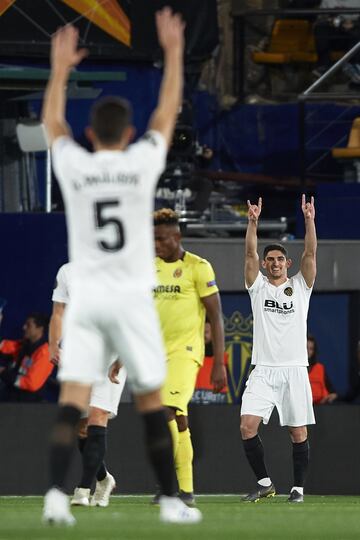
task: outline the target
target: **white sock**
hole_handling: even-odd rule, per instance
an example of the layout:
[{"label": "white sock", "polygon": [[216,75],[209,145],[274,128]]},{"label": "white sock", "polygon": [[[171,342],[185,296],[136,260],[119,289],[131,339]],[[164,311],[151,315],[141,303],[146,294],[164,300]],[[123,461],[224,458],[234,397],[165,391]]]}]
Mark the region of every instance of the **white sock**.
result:
[{"label": "white sock", "polygon": [[263,487],[269,487],[271,484],[272,483],[270,478],[268,477],[264,478],[263,478],[259,480],[258,479],[258,484]]},{"label": "white sock", "polygon": [[304,489],[303,487],[295,486],[293,486],[290,493],[294,491],[295,490],[302,495],[303,495]]}]

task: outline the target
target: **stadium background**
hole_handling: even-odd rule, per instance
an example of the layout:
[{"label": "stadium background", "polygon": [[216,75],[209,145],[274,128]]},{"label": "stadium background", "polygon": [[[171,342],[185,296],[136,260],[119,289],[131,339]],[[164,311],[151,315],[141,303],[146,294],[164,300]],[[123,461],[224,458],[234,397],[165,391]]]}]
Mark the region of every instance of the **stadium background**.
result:
[{"label": "stadium background", "polygon": [[[188,35],[197,37],[188,42],[187,97],[193,103],[194,129],[201,144],[206,144],[214,150],[213,170],[232,171],[276,177],[296,177],[300,174],[298,118],[297,103],[248,104],[237,101],[229,108],[224,108],[214,94],[191,83],[200,64],[208,57],[218,40],[215,2],[197,0],[192,2],[188,12]],[[321,357],[337,390],[345,393],[356,370],[355,351],[360,335],[360,302],[358,272],[360,265],[359,238],[360,185],[355,183],[322,183],[307,190],[315,194],[317,205],[317,224],[320,241],[319,256],[319,275],[312,300],[309,317],[309,330],[317,337]],[[214,265],[222,295],[227,345],[230,358],[229,406],[192,406],[191,418],[195,442],[197,485],[200,491],[217,492],[245,490],[250,487],[251,477],[244,465],[238,429],[238,404],[247,370],[251,348],[251,328],[250,305],[243,286],[243,238],[215,241],[186,238],[185,247],[207,257]],[[8,300],[0,334],[10,338],[19,336],[24,318],[29,311],[38,310],[50,313],[52,288],[58,267],[67,260],[65,220],[62,213],[19,212],[6,190],[16,184],[18,148],[13,133],[0,141],[1,201],[0,225],[1,237],[0,295]],[[111,42],[93,25],[88,36],[92,54],[85,69],[95,74],[90,88],[103,94],[120,93],[132,102],[137,133],[141,135],[156,101],[161,73],[153,64],[159,61],[153,26],[148,24],[154,10],[165,2],[153,2],[152,7],[145,1],[132,3],[133,48]],[[8,462],[8,467],[0,472],[0,492],[5,494],[42,493],[45,485],[46,436],[54,411],[53,406],[0,406],[0,430],[8,435],[0,449],[1,463]],[[351,469],[356,468],[360,448],[360,438],[357,432],[346,450],[338,444],[339,438],[359,422],[359,407],[334,406],[317,410],[318,426],[313,432],[313,461],[308,484],[309,493],[357,493],[357,477],[346,474],[344,463]],[[131,441],[137,440],[139,426],[131,405],[126,404],[112,425],[109,446],[109,462],[123,481],[122,490],[126,492],[152,492],[153,484],[139,448],[135,457]],[[34,36],[16,9],[1,11],[6,3],[0,3],[0,49],[2,58],[27,67],[45,68],[48,43],[46,36],[35,36],[38,56],[23,59]],[[7,88],[2,82],[0,111],[2,132],[14,125],[17,116],[38,117],[41,105],[41,88]],[[300,190],[282,191],[276,201],[271,187],[251,185],[242,196],[263,194],[268,203],[269,218],[287,212],[294,216],[294,241],[288,240],[289,251],[299,257],[302,233],[302,217],[297,210]],[[284,441],[286,434],[273,423],[264,438],[274,459],[272,467],[280,489],[286,491],[290,467],[289,449]],[[360,108],[327,102],[324,106],[309,105],[310,113],[321,123],[340,115],[349,121],[360,112]],[[90,99],[69,100],[68,117],[76,139],[82,142]],[[39,210],[45,207],[45,155],[40,153],[36,158]],[[331,145],[348,134],[349,125],[345,122],[335,125],[331,131],[322,134],[319,145]],[[96,81],[96,72],[122,73],[122,81]],[[42,23],[50,34],[58,22],[40,10]],[[208,470],[216,471],[218,456],[227,456],[222,469],[209,477]],[[334,461],[338,464],[328,486],[325,472]],[[308,159],[317,159],[318,147],[309,146]],[[17,464],[22,451],[26,440],[26,459]],[[58,2],[67,17],[72,8]],[[26,1],[16,0],[17,7],[26,9]],[[18,25],[21,42],[11,29]],[[316,134],[316,127],[310,125],[309,138]],[[187,9],[182,2],[170,2],[175,6]],[[195,17],[206,8],[206,17]],[[281,470],[275,462],[287,464]]]}]

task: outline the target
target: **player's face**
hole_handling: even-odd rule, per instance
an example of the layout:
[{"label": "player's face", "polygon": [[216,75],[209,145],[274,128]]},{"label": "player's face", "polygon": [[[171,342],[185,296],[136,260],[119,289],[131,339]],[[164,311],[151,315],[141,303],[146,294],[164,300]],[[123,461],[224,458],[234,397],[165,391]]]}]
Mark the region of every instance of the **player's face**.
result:
[{"label": "player's face", "polygon": [[308,358],[312,358],[314,356],[315,350],[315,345],[313,341],[311,340],[307,340],[307,348]]},{"label": "player's face", "polygon": [[176,261],[179,255],[180,241],[180,234],[178,231],[177,227],[170,226],[164,225],[158,225],[154,227],[155,239],[155,247],[156,255],[162,259],[168,262]]},{"label": "player's face", "polygon": [[268,252],[265,258],[262,262],[262,265],[266,272],[268,276],[275,280],[282,279],[287,277],[287,270],[291,263],[290,259],[286,259],[285,255],[281,251],[277,250],[273,250]]},{"label": "player's face", "polygon": [[24,338],[29,340],[32,341],[36,341],[40,338],[42,333],[42,329],[36,325],[36,324],[34,320],[35,319],[29,318],[25,321],[23,328],[24,336]]}]

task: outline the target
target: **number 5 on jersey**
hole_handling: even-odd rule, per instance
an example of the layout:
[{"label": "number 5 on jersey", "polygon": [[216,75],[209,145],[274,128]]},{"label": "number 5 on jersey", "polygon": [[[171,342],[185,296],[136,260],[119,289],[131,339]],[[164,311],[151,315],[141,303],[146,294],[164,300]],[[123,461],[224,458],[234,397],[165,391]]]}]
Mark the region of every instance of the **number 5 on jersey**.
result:
[{"label": "number 5 on jersey", "polygon": [[121,202],[116,199],[95,202],[94,208],[95,214],[95,224],[97,230],[102,230],[106,228],[112,231],[113,240],[109,241],[101,238],[97,241],[97,244],[101,250],[109,252],[115,252],[120,250],[123,248],[125,241],[123,224],[119,218],[110,214],[112,213],[107,210],[116,209],[120,206]]}]

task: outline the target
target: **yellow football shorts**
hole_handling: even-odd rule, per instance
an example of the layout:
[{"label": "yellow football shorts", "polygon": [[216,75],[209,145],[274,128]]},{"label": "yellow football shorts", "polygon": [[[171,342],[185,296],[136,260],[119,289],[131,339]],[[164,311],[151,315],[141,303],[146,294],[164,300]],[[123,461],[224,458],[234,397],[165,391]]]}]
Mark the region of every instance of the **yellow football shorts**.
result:
[{"label": "yellow football shorts", "polygon": [[183,415],[188,416],[188,411],[187,406],[192,397],[194,391],[198,372],[201,366],[197,361],[182,354],[177,353],[167,358],[166,367],[167,373],[164,385],[161,392],[162,400],[163,405],[177,409],[177,415]]}]

